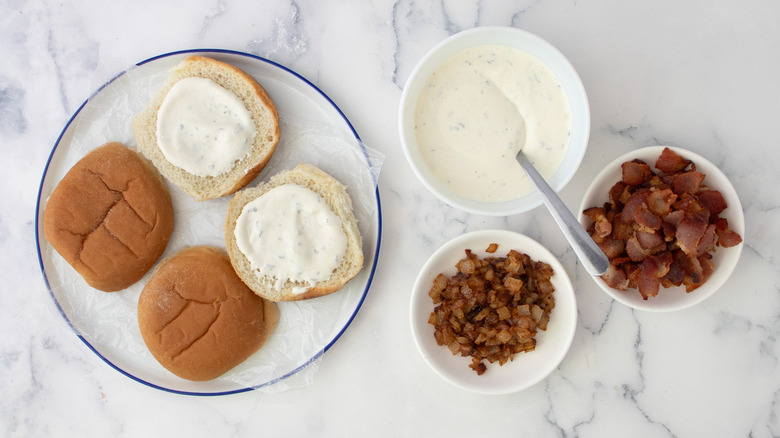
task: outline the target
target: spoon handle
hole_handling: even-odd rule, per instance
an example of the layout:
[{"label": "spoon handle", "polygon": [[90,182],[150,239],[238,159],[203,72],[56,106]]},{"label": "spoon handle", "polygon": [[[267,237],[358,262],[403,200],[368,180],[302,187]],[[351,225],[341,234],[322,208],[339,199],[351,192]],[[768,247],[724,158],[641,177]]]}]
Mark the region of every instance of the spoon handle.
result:
[{"label": "spoon handle", "polygon": [[562,231],[587,271],[592,275],[599,276],[605,273],[609,266],[609,261],[606,256],[557,195],[538,172],[521,150],[515,157],[541,195],[545,205]]}]

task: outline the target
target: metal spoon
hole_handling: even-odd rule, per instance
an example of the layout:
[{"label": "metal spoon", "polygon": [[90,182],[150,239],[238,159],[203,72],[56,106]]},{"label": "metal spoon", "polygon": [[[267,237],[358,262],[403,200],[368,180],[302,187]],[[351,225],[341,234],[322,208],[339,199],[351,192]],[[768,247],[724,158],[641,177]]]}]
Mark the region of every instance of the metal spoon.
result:
[{"label": "metal spoon", "polygon": [[604,253],[575,218],[555,192],[533,166],[521,150],[517,153],[516,158],[540,194],[546,206],[586,269],[591,275],[598,276],[603,275],[609,267],[609,261]]}]

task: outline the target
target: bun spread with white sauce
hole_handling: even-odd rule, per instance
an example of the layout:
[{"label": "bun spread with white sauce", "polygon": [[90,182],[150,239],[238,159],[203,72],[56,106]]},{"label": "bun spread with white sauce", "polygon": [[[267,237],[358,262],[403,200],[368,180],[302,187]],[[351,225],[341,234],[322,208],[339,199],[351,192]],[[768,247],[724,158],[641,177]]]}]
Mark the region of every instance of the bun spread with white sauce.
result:
[{"label": "bun spread with white sauce", "polygon": [[54,189],[46,204],[43,216],[43,230],[45,238],[60,255],[94,288],[108,292],[125,289],[141,279],[164,252],[174,228],[174,211],[169,193],[162,180],[153,167],[134,151],[119,143],[111,142],[98,147],[87,154],[72,167]]},{"label": "bun spread with white sauce", "polygon": [[253,181],[270,159],[276,148],[280,137],[279,117],[274,103],[260,84],[248,74],[236,67],[207,57],[191,55],[175,67],[161,89],[142,112],[133,117],[132,128],[140,152],[152,161],[164,176],[195,199],[201,201],[231,194]]},{"label": "bun spread with white sauce", "polygon": [[352,207],[352,202],[343,185],[329,174],[310,164],[301,164],[293,169],[281,172],[262,185],[238,191],[229,203],[225,226],[225,240],[230,259],[238,274],[255,293],[272,301],[293,301],[318,297],[338,291],[361,270],[363,264],[362,241]]}]

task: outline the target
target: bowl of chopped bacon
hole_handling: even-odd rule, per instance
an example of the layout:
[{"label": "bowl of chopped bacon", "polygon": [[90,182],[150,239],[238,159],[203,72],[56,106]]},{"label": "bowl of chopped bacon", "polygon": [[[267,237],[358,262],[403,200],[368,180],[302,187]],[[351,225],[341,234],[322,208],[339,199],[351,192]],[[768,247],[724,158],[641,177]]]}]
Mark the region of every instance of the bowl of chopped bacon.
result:
[{"label": "bowl of chopped bacon", "polygon": [[598,285],[611,297],[633,308],[649,311],[677,311],[697,304],[709,297],[723,285],[733,271],[741,254],[744,231],[744,215],[737,193],[721,170],[705,158],[687,150],[669,146],[652,146],[630,152],[618,158],[604,168],[590,184],[580,208],[580,221],[611,261],[608,271],[600,277],[594,277]]}]

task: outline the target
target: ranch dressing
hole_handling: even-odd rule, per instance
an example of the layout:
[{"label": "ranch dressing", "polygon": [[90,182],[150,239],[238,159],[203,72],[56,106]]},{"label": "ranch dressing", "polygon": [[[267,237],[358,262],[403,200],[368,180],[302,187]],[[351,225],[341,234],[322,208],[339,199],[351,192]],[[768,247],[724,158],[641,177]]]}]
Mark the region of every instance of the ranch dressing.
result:
[{"label": "ranch dressing", "polygon": [[258,275],[274,278],[274,289],[280,290],[285,281],[303,283],[307,287],[296,287],[293,293],[302,293],[318,282],[327,280],[339,265],[346,252],[347,240],[339,219],[320,195],[305,187],[295,184],[286,184],[274,188],[245,205],[237,220],[234,233],[239,250],[245,255]]},{"label": "ranch dressing", "polygon": [[168,161],[190,173],[200,176],[217,176],[231,170],[237,161],[248,155],[251,149],[256,132],[255,126],[250,114],[243,101],[230,91],[207,78],[191,77],[177,81],[168,92],[158,112],[157,123],[157,141],[163,154]]},{"label": "ranch dressing", "polygon": [[515,159],[520,147],[545,179],[551,177],[562,161],[569,144],[572,117],[568,99],[560,83],[551,71],[535,56],[515,48],[498,45],[484,45],[461,51],[444,61],[433,73],[420,93],[415,110],[415,133],[422,157],[435,175],[452,190],[470,199],[492,202],[501,202],[521,197],[533,190],[533,186]]}]

